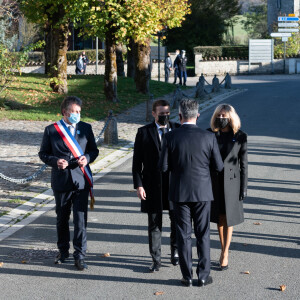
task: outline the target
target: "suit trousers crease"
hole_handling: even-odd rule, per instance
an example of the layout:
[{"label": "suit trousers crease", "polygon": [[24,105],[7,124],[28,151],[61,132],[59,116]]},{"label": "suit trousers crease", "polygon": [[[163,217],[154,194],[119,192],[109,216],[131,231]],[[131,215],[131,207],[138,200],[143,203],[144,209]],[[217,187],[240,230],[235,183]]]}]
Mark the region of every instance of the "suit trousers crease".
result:
[{"label": "suit trousers crease", "polygon": [[206,280],[210,273],[210,220],[209,222],[210,214],[210,202],[189,202],[185,203],[175,203],[175,213],[177,233],[177,239],[179,256],[180,266],[183,278],[188,279],[193,279],[192,260],[192,220],[194,223],[194,230],[197,241],[197,251],[198,261],[196,271],[198,279],[202,280]]},{"label": "suit trousers crease", "polygon": [[[153,262],[160,263],[161,263],[161,242],[162,226],[162,222],[163,212],[158,212],[160,213],[148,213],[148,231],[149,247],[149,251],[152,258]],[[169,210],[170,226],[171,231],[170,236],[170,244],[171,250],[173,250],[177,249],[176,236],[175,214],[173,210],[171,210],[170,212]]]},{"label": "suit trousers crease", "polygon": [[56,224],[57,230],[57,235],[58,239],[57,244],[60,253],[66,254],[69,252],[70,244],[70,237],[69,222],[71,211],[73,205],[73,215],[74,233],[73,240],[74,254],[73,252],[74,259],[84,259],[86,254],[87,246],[87,220],[88,198],[89,190],[78,190],[76,191],[66,192],[62,193],[53,191],[54,193],[56,204],[56,208],[57,220]]}]

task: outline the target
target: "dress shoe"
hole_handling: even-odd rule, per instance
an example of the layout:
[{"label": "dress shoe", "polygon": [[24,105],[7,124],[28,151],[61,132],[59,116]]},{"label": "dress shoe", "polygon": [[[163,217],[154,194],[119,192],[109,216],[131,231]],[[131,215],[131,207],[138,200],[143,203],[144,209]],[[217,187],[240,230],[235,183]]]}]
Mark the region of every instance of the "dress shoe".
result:
[{"label": "dress shoe", "polygon": [[221,271],[224,271],[228,269],[228,265],[224,266],[219,265],[221,266],[220,267]]},{"label": "dress shoe", "polygon": [[160,267],[161,267],[161,263],[155,262],[153,262],[149,268],[149,270],[151,273],[159,271]]},{"label": "dress shoe", "polygon": [[80,260],[75,260],[75,264],[76,268],[80,271],[84,271],[83,270],[88,268],[88,267],[84,260],[82,259],[78,259]]},{"label": "dress shoe", "polygon": [[171,250],[171,263],[175,266],[177,266],[179,263],[179,258],[178,251],[176,248],[175,250]]},{"label": "dress shoe", "polygon": [[192,279],[188,279],[182,278],[181,281],[182,285],[186,286],[187,287],[191,287],[192,285]]},{"label": "dress shoe", "polygon": [[69,253],[59,253],[56,257],[54,261],[55,264],[60,264],[64,263],[67,258],[69,257]]},{"label": "dress shoe", "polygon": [[201,279],[201,280],[199,279],[198,281],[198,285],[201,287],[205,286],[212,283],[213,281],[212,277],[210,276],[208,276],[206,280]]}]

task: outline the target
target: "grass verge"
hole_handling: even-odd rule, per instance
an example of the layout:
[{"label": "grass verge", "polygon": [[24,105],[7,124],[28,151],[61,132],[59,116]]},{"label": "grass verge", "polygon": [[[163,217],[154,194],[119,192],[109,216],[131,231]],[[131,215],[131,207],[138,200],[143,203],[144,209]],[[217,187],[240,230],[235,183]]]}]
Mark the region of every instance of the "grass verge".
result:
[{"label": "grass verge", "polygon": [[[60,105],[64,96],[53,92],[49,86],[48,76],[41,74],[23,74],[20,76],[16,76],[16,79],[6,91],[5,96],[0,101],[5,104],[0,109],[0,119],[24,120],[43,121],[56,121],[60,115]],[[149,97],[136,92],[134,79],[118,77],[118,93],[119,103],[106,102],[103,88],[104,82],[104,75],[90,76],[85,76],[68,76],[68,86],[69,90],[68,95],[73,95],[77,96],[83,100],[82,115],[82,120],[89,122],[105,118],[109,110],[113,110],[115,115],[125,110],[145,101]],[[175,90],[175,86],[169,83],[153,81],[150,81],[150,91],[156,98],[170,93]]]}]

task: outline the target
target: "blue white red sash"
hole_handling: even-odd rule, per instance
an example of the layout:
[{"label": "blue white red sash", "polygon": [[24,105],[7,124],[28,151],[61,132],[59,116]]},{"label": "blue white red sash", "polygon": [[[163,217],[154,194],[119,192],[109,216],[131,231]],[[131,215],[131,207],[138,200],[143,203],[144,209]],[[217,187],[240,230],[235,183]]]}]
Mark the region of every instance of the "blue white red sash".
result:
[{"label": "blue white red sash", "polygon": [[[71,152],[74,157],[78,160],[80,157],[84,155],[84,154],[79,144],[71,133],[70,131],[65,124],[63,120],[57,121],[59,122],[54,123],[54,126],[57,131],[63,140],[65,144]],[[88,164],[85,168],[81,167],[81,171],[82,171],[90,186],[90,193],[91,199],[90,208],[93,209],[95,201],[93,191],[93,180],[92,173]]]}]

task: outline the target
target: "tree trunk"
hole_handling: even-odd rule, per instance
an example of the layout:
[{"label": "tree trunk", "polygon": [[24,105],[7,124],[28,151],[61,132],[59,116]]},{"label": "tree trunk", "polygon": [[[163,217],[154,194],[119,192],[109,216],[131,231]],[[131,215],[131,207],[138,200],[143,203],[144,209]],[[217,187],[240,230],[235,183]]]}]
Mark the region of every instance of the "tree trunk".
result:
[{"label": "tree trunk", "polygon": [[144,94],[148,94],[149,92],[149,82],[151,73],[150,54],[151,50],[150,45],[150,39],[146,39],[143,44],[141,43],[136,43],[135,48],[134,46],[135,70],[135,79],[136,87],[137,91],[142,93]]},{"label": "tree trunk", "polygon": [[124,77],[125,75],[124,68],[123,51],[123,46],[122,44],[118,44],[116,47],[116,55],[117,71],[117,75],[120,76]]},{"label": "tree trunk", "polygon": [[52,15],[52,20],[51,24],[46,24],[45,29],[45,40],[46,44],[45,49],[45,73],[50,76],[50,86],[53,90],[55,92],[62,94],[67,94],[68,90],[67,83],[67,57],[66,55],[68,47],[68,39],[69,27],[68,23],[57,25],[64,16],[65,10],[61,7],[58,12]]},{"label": "tree trunk", "polygon": [[66,56],[68,45],[68,24],[62,24],[57,28],[53,28],[52,37],[52,43],[51,47],[53,55],[51,58],[54,60],[51,63],[50,73],[51,81],[50,85],[53,91],[57,92],[61,94],[67,94],[68,90],[67,83],[67,56]]},{"label": "tree trunk", "polygon": [[44,54],[45,58],[44,64],[45,66],[45,74],[50,76],[51,62],[52,62],[51,55],[52,57],[51,53],[52,47],[51,48],[52,40],[52,32],[51,28],[49,24],[47,24],[44,29],[45,37],[45,44],[46,42]]},{"label": "tree trunk", "polygon": [[133,39],[130,39],[129,46],[128,44],[127,51],[127,77],[134,78],[135,76],[135,68],[134,51],[134,47],[135,47]]},{"label": "tree trunk", "polygon": [[119,102],[119,99],[117,97],[117,74],[116,53],[116,45],[113,39],[113,36],[110,30],[106,33],[105,44],[105,68],[104,87],[104,91],[106,98],[106,100],[114,102]]}]

